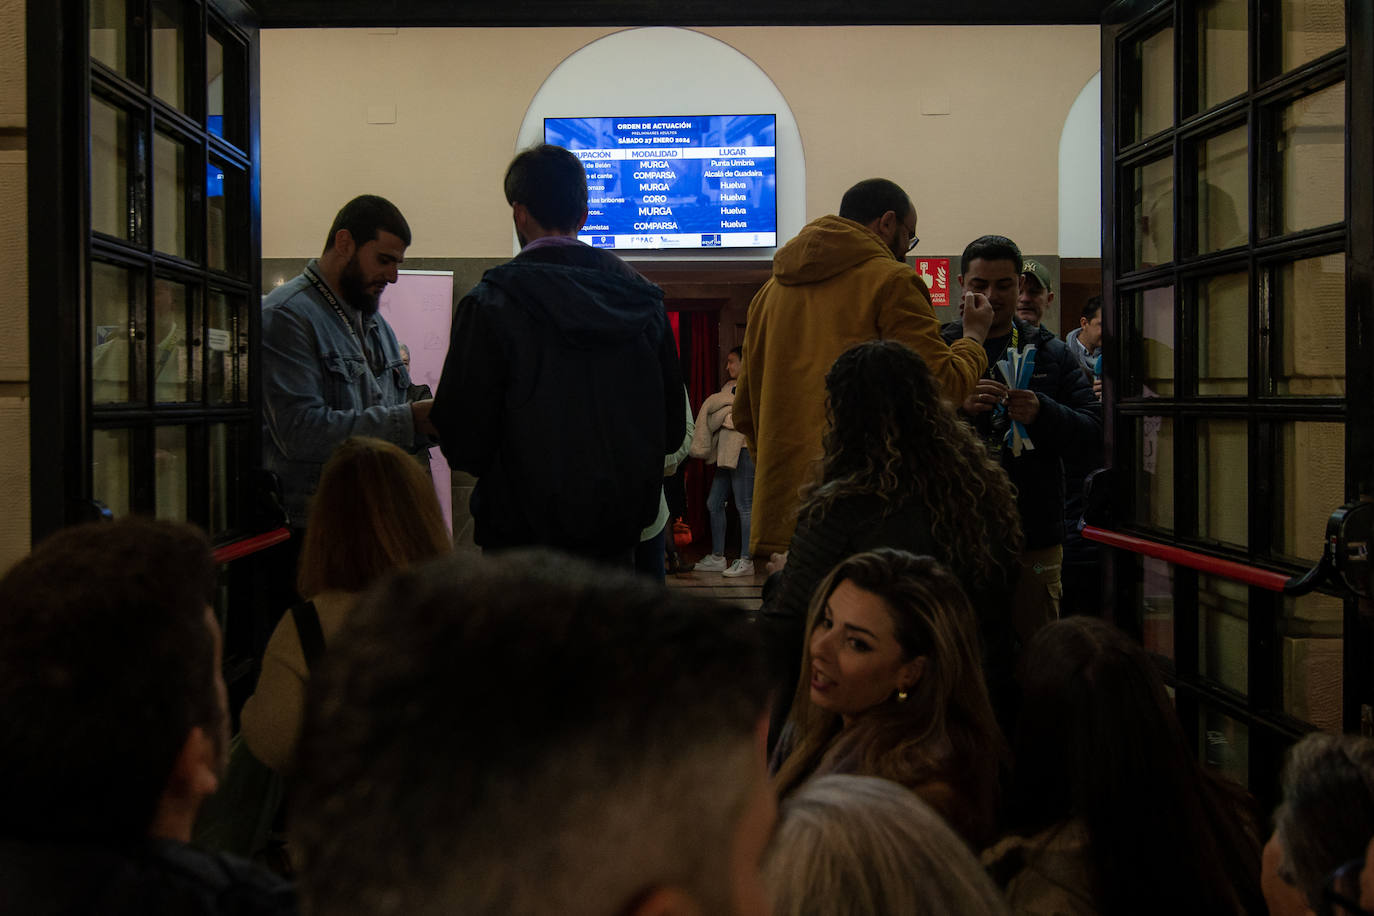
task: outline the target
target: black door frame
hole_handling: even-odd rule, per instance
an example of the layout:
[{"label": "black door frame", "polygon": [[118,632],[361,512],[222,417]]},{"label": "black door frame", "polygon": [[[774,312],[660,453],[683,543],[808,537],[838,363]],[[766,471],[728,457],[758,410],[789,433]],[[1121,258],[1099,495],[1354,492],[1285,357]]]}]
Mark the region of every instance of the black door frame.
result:
[{"label": "black door frame", "polygon": [[[1197,15],[1196,5],[1178,0],[1121,0],[1105,10],[1102,22],[1102,212],[1104,302],[1104,330],[1109,340],[1104,387],[1106,451],[1115,469],[1113,504],[1128,508],[1135,503],[1134,424],[1145,408],[1138,404],[1124,411],[1117,405],[1132,390],[1130,379],[1138,374],[1120,280],[1123,270],[1122,207],[1131,208],[1132,189],[1123,183],[1121,100],[1129,69],[1124,56],[1132,40],[1163,26],[1175,29],[1174,94],[1180,99],[1192,61],[1184,37],[1194,25],[1183,17]],[[1347,3],[1346,90],[1346,394],[1343,409],[1326,412],[1346,425],[1346,497],[1374,498],[1374,284],[1374,103],[1374,7],[1367,3]],[[1278,668],[1264,663],[1275,658],[1275,595],[1253,588],[1247,651],[1250,689],[1242,699],[1197,675],[1197,572],[1177,567],[1175,626],[1177,666],[1161,658],[1161,668],[1173,689],[1186,732],[1196,735],[1204,706],[1224,713],[1250,728],[1252,788],[1263,803],[1275,802],[1277,771],[1287,745],[1312,727],[1273,711],[1272,700],[1282,691]],[[1344,602],[1343,730],[1369,733],[1374,725],[1374,626],[1353,600]],[[1107,573],[1108,595],[1127,594],[1136,575],[1137,554],[1115,549]],[[1180,267],[1175,261],[1152,272],[1134,271],[1126,290],[1152,279],[1175,286],[1175,305],[1183,301],[1186,275],[1198,261]],[[1161,153],[1174,156],[1176,176],[1189,174],[1178,156],[1189,148],[1165,137],[1134,144],[1129,153],[1147,160]],[[1185,233],[1192,183],[1175,177],[1175,234]],[[1129,608],[1116,621],[1139,639],[1142,635],[1140,608]],[[1267,21],[1268,0],[1250,0],[1250,23]],[[1257,109],[1251,103],[1251,163],[1255,161]],[[1177,432],[1176,470],[1190,444]],[[1178,110],[1172,137],[1188,133],[1180,121],[1188,112]],[[1204,415],[1186,404],[1177,409],[1178,417]],[[1240,269],[1245,261],[1225,254],[1206,264],[1234,260]],[[1270,519],[1251,522],[1252,532],[1265,529]],[[1282,565],[1261,564],[1280,573],[1297,571]],[[1258,69],[1258,48],[1251,47],[1251,64]],[[1270,487],[1269,480],[1251,480],[1251,487]],[[1240,416],[1246,409],[1239,402],[1228,409]],[[1227,104],[1239,120],[1244,106]],[[1320,244],[1319,232],[1301,241]],[[1188,548],[1210,554],[1208,547],[1188,544]],[[1261,358],[1252,344],[1251,361]]]}]

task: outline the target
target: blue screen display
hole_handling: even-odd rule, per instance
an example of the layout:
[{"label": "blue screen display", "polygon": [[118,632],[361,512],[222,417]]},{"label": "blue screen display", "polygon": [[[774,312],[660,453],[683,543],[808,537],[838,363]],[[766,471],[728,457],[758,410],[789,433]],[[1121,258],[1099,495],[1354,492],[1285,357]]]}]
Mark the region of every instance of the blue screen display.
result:
[{"label": "blue screen display", "polygon": [[222,197],[224,193],[224,173],[222,168],[218,166],[213,162],[208,162],[207,167],[207,198],[211,198]]},{"label": "blue screen display", "polygon": [[602,248],[635,249],[774,247],[777,239],[775,115],[769,115],[545,118],[545,141],[571,150],[582,162],[588,174],[588,219],[579,236],[583,242]]}]

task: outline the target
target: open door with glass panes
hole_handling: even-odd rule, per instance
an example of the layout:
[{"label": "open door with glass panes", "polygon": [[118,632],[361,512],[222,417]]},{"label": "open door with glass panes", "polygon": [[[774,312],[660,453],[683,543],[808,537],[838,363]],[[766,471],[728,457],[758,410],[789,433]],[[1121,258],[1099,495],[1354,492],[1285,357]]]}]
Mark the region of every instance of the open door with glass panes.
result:
[{"label": "open door with glass panes", "polygon": [[1113,549],[1110,576],[1118,622],[1138,634],[1166,674],[1199,757],[1272,802],[1283,750],[1307,729],[1358,730],[1369,713],[1370,626],[1357,601],[1331,579],[1301,597],[1284,593],[1286,584],[1322,557],[1328,517],[1348,501],[1374,496],[1374,354],[1370,350],[1374,87],[1369,5],[1329,0],[1210,0],[1194,3],[1116,3],[1104,20],[1104,275],[1109,358],[1105,386],[1114,514],[1093,533]]},{"label": "open door with glass panes", "polygon": [[[249,4],[233,0],[55,0],[45,17],[29,16],[30,95],[43,97],[30,120],[34,166],[31,170],[31,352],[34,366],[50,367],[52,385],[33,385],[33,540],[57,528],[87,519],[138,514],[193,523],[205,529],[225,555],[250,555],[245,546],[272,525],[251,487],[260,438],[256,359],[260,247],[257,148],[257,19]],[[229,648],[251,659],[257,626],[232,619],[234,608],[252,605],[251,561],[226,566],[218,607]]]}]

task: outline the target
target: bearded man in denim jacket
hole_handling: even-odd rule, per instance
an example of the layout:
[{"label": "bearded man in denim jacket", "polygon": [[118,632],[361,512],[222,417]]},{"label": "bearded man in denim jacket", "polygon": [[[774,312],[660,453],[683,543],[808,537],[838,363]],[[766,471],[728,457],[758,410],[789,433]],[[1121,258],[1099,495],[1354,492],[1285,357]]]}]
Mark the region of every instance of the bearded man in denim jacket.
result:
[{"label": "bearded man in denim jacket", "polygon": [[351,436],[370,436],[389,441],[409,451],[428,443],[430,400],[408,401],[411,381],[395,333],[378,311],[380,293],[396,278],[412,233],[397,206],[379,196],[363,195],[347,203],[336,216],[321,257],[310,261],[303,272],[271,293],[263,304],[262,330],[265,466],[279,475],[291,528],[303,528],[323,465],[340,442]]}]

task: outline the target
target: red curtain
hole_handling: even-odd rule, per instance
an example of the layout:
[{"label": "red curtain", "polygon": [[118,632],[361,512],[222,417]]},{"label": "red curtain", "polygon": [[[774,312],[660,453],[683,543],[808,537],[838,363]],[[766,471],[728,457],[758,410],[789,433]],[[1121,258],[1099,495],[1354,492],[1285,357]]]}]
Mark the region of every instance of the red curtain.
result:
[{"label": "red curtain", "polygon": [[[694,414],[698,411],[705,399],[718,390],[720,383],[721,361],[719,351],[719,310],[703,310],[678,313],[685,324],[688,352],[683,353],[684,374]],[[692,530],[694,547],[699,547],[703,556],[710,551],[709,516],[705,506],[715,466],[708,466],[703,460],[688,460],[684,483],[687,511],[686,519]]]}]

